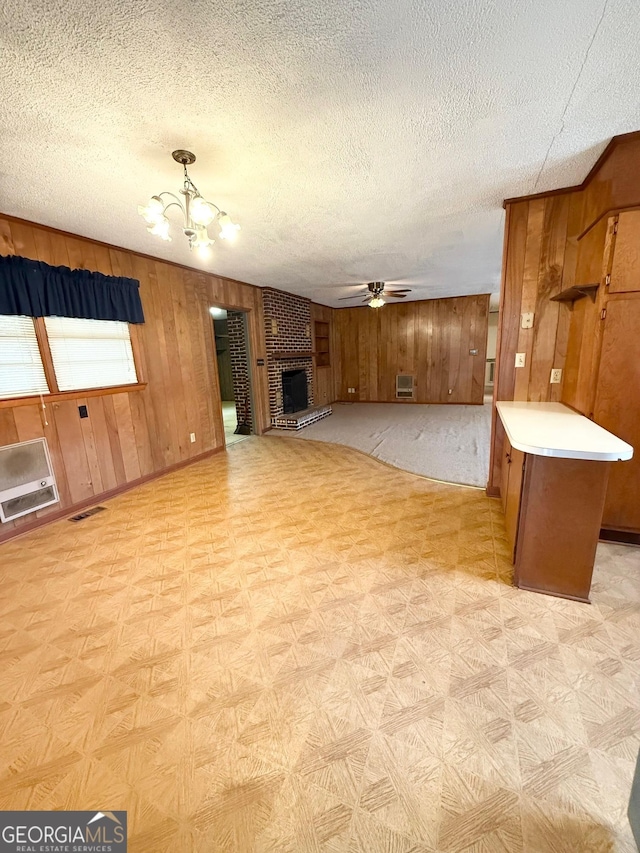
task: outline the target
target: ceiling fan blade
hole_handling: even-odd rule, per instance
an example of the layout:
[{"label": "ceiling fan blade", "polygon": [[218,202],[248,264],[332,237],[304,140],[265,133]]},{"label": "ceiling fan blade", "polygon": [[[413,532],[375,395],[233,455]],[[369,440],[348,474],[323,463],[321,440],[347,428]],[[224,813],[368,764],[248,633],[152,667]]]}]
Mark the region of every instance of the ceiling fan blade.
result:
[{"label": "ceiling fan blade", "polygon": [[353,294],[355,295],[344,297],[339,297],[339,301],[344,300],[346,300],[358,298],[363,294]]},{"label": "ceiling fan blade", "polygon": [[401,293],[405,294],[411,292],[411,288],[406,289],[392,290],[387,290],[386,287],[384,292],[389,293],[397,293],[395,294]]},{"label": "ceiling fan blade", "polygon": [[406,298],[406,294],[405,293],[393,292],[389,292],[385,291],[383,295],[391,297],[400,298]]}]

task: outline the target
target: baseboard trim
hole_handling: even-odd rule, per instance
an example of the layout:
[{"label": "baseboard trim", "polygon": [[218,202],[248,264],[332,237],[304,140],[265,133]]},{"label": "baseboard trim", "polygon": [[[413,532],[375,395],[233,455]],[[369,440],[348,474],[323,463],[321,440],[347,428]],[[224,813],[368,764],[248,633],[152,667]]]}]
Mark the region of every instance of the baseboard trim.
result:
[{"label": "baseboard trim", "polygon": [[493,486],[488,484],[485,490],[486,496],[493,498],[501,498],[501,491],[499,487]]},{"label": "baseboard trim", "polygon": [[139,486],[218,454],[226,448],[220,447],[205,452],[129,482],[112,489],[93,496],[87,499],[57,510],[28,523],[4,532],[0,532],[0,544],[12,540],[51,523],[70,517],[87,508],[118,496]]},{"label": "baseboard trim", "polygon": [[514,582],[514,586],[524,591],[555,597],[586,604],[592,604],[589,598],[560,593],[549,590],[536,588],[519,583]]},{"label": "baseboard trim", "polygon": [[640,533],[632,531],[625,531],[613,529],[601,528],[599,536],[599,540],[605,542],[610,542],[628,545],[640,546]]}]

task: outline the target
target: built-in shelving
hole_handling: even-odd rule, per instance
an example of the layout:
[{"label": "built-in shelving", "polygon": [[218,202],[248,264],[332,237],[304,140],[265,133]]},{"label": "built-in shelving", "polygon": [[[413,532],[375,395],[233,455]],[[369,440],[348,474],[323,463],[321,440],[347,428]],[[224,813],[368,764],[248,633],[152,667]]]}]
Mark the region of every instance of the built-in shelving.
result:
[{"label": "built-in shelving", "polygon": [[316,354],[316,367],[330,367],[330,350],[329,323],[322,321],[314,321],[314,331]]}]

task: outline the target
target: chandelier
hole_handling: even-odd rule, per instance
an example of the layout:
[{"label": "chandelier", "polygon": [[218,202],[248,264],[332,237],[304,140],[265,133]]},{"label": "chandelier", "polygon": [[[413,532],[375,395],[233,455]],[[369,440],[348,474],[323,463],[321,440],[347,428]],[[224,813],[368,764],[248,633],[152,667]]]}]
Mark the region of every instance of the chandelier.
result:
[{"label": "chandelier", "polygon": [[215,223],[219,229],[218,237],[232,242],[241,226],[233,223],[228,214],[212,203],[203,198],[188,174],[187,167],[195,162],[196,158],[192,152],[180,149],[172,152],[172,158],[183,166],[184,176],[183,188],[179,192],[183,196],[182,200],[172,192],[165,191],[153,196],[145,206],[138,206],[138,211],[148,224],[148,232],[170,242],[169,228],[170,224],[166,214],[173,205],[179,207],[183,216],[183,232],[189,242],[190,249],[196,250],[201,258],[206,259],[210,257],[211,245],[215,242],[207,229]]}]

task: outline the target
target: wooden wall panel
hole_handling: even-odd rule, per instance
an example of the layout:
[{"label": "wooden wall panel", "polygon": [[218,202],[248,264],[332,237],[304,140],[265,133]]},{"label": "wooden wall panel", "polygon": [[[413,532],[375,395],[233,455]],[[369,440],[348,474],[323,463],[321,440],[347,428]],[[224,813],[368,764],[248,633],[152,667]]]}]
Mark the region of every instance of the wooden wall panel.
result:
[{"label": "wooden wall panel", "polygon": [[[578,192],[519,201],[508,205],[505,238],[494,400],[559,401],[563,386],[550,383],[551,368],[565,368],[571,311],[569,304],[553,302],[551,298],[574,283],[576,273],[577,245],[582,226],[582,198]],[[489,494],[496,494],[500,491],[503,431],[494,409],[492,417],[492,449],[488,487]],[[521,313],[534,312],[534,327],[529,329],[521,329]],[[515,368],[515,353],[525,353],[525,367]]]},{"label": "wooden wall panel", "polygon": [[[494,400],[521,400],[562,401],[589,415],[593,410],[596,379],[600,357],[600,313],[605,297],[604,278],[610,258],[611,235],[608,221],[614,212],[640,206],[640,132],[614,138],[581,186],[556,193],[511,199],[507,202],[496,373]],[[492,420],[492,452],[488,490],[491,495],[500,491],[501,450],[504,434],[494,409]],[[595,303],[587,297],[577,302],[560,304],[549,301],[551,296],[574,285],[601,283]],[[521,312],[536,311],[534,329],[520,329]],[[549,383],[550,367],[563,368],[563,382],[554,386]],[[515,352],[526,352],[526,367],[515,369]]]},{"label": "wooden wall panel", "polygon": [[[62,502],[37,514],[41,518],[89,501],[99,501],[100,495],[223,447],[224,442],[210,305],[247,310],[252,363],[266,357],[261,290],[256,287],[165,262],[8,217],[0,216],[0,253],[16,254],[54,264],[94,270],[110,275],[123,275],[139,279],[146,323],[131,330],[142,367],[141,380],[148,383],[144,390],[101,396],[81,396],[47,402],[44,414],[39,404],[0,406],[0,445],[42,436],[47,436]],[[253,367],[257,431],[264,432],[268,423],[266,368]],[[0,540],[35,522],[33,514],[1,526]],[[80,420],[77,406],[86,404],[90,417]],[[191,431],[197,436],[194,444],[189,441]]]},{"label": "wooden wall panel", "polygon": [[[483,403],[484,379],[488,318],[488,295],[481,295],[387,305],[383,308],[374,310],[368,307],[340,309],[333,312],[338,356],[335,376],[337,400],[344,401],[387,402],[413,402],[395,400],[396,374],[409,374],[415,377],[415,403]],[[479,350],[476,356],[469,355],[470,348]],[[355,388],[355,394],[348,391],[349,387]]]}]

